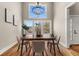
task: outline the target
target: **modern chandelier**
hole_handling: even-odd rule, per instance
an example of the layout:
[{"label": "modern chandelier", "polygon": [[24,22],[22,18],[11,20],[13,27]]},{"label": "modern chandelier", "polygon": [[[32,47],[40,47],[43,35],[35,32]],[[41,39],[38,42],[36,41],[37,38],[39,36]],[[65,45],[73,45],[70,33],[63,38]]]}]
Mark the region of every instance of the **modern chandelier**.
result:
[{"label": "modern chandelier", "polygon": [[37,15],[40,15],[44,13],[45,12],[45,8],[41,5],[40,6],[39,2],[37,2],[37,5],[32,8],[32,12]]}]

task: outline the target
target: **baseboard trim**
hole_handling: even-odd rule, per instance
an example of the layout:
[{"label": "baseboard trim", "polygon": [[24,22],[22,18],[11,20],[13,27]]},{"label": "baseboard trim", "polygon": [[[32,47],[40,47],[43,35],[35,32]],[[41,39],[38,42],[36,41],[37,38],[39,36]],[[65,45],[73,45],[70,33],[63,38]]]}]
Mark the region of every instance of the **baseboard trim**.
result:
[{"label": "baseboard trim", "polygon": [[18,43],[17,42],[16,40],[15,42],[4,48],[0,50],[0,55],[1,55],[5,52],[11,48]]},{"label": "baseboard trim", "polygon": [[66,48],[69,48],[67,46],[60,42],[59,44]]},{"label": "baseboard trim", "polygon": [[60,46],[62,53],[66,56],[78,56],[79,54],[79,53],[67,47],[64,46],[66,45],[60,44],[61,48]]},{"label": "baseboard trim", "polygon": [[71,44],[70,47],[75,46],[79,46],[79,44]]},{"label": "baseboard trim", "polygon": [[61,52],[62,50],[62,54],[66,56],[73,56],[71,52],[70,53],[70,49],[69,51],[67,47],[66,48],[64,44],[60,43],[61,48],[60,46],[61,51],[60,49]]}]

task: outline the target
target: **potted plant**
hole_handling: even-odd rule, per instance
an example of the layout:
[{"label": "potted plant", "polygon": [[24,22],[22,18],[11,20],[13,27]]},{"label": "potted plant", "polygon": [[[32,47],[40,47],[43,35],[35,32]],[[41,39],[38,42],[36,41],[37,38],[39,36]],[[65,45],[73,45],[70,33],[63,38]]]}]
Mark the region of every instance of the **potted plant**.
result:
[{"label": "potted plant", "polygon": [[36,37],[41,37],[42,36],[41,33],[40,24],[37,24],[36,22]]},{"label": "potted plant", "polygon": [[[24,30],[29,30],[29,27],[27,25],[23,24],[22,27]],[[23,33],[23,38],[26,34]]]}]

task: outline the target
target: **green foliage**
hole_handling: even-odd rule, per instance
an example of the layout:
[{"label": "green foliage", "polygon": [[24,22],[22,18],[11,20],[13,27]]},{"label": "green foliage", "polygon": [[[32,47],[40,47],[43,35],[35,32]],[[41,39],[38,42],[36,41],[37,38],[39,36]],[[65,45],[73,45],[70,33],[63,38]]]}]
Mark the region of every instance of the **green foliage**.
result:
[{"label": "green foliage", "polygon": [[28,30],[29,28],[27,25],[23,24],[22,27],[23,29]]}]

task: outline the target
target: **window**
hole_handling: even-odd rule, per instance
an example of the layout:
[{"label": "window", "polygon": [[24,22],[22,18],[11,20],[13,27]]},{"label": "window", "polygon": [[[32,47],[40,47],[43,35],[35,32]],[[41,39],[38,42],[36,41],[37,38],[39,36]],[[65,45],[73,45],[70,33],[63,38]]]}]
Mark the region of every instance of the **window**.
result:
[{"label": "window", "polygon": [[29,29],[27,32],[29,34],[35,34],[35,36],[37,32],[40,34],[50,34],[51,32],[51,20],[46,21],[48,20],[25,20],[24,23],[26,25],[30,28]]},{"label": "window", "polygon": [[[29,11],[28,15],[29,13],[29,18],[39,19],[40,18],[47,18],[47,7],[48,6],[44,5],[37,6],[33,4],[29,4]],[[38,14],[39,13],[41,14]]]},{"label": "window", "polygon": [[44,29],[43,33],[46,33],[44,34],[49,33],[50,33],[50,23],[48,22],[43,22],[43,31]]},{"label": "window", "polygon": [[29,27],[29,31],[28,29],[27,31],[28,34],[32,34],[33,32],[33,20],[26,20],[25,19],[24,24]]}]

